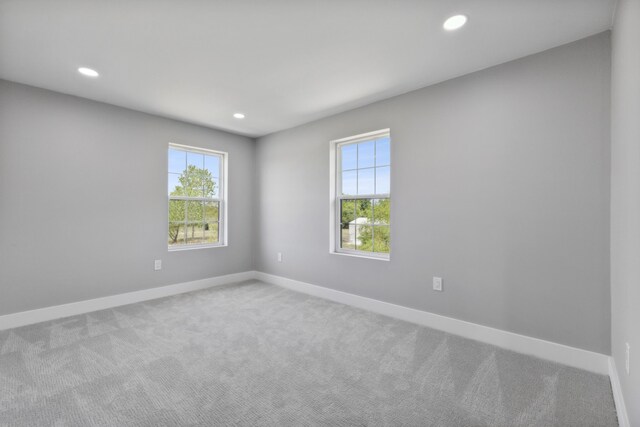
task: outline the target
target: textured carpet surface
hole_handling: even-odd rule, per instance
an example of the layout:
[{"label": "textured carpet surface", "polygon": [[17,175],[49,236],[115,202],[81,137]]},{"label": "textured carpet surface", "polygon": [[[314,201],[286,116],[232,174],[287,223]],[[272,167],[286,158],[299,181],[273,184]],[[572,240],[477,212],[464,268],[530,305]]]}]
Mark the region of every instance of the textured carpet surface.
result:
[{"label": "textured carpet surface", "polygon": [[315,425],[346,426],[617,426],[614,404],[608,378],[518,354],[498,348],[258,282],[251,282],[185,294],[0,332],[0,426],[129,426],[230,425],[306,426]]}]

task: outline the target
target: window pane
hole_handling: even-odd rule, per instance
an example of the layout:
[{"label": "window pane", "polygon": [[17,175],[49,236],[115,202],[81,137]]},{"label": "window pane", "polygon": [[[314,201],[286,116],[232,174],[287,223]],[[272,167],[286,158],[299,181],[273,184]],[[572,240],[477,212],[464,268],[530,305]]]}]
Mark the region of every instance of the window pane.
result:
[{"label": "window pane", "polygon": [[357,195],[357,171],[346,171],[342,173],[342,195]]},{"label": "window pane", "polygon": [[349,144],[341,146],[341,156],[342,170],[357,169],[357,144]]},{"label": "window pane", "polygon": [[368,225],[356,225],[356,249],[361,251],[365,251],[372,252],[372,226]]},{"label": "window pane", "polygon": [[212,178],[210,185],[208,183],[205,188],[207,192],[205,193],[205,197],[209,197],[218,198],[220,197],[220,179],[218,178]]},{"label": "window pane", "polygon": [[357,212],[358,224],[373,224],[373,206],[372,199],[358,199],[356,202]]},{"label": "window pane", "polygon": [[193,176],[190,177],[192,178],[188,180],[188,184],[186,188],[186,194],[190,197],[203,197],[204,195],[202,184],[200,180],[198,179],[193,179],[192,180]]},{"label": "window pane", "polygon": [[376,177],[376,189],[375,194],[390,194],[390,169],[389,165],[384,167],[379,167],[375,168],[376,172],[375,171]]},{"label": "window pane", "polygon": [[374,166],[374,153],[375,141],[368,141],[366,142],[358,143],[358,169],[366,168]]},{"label": "window pane", "polygon": [[355,249],[355,223],[341,223],[341,248],[348,249]]},{"label": "window pane", "polygon": [[215,222],[219,221],[219,202],[204,202],[204,219],[205,223]]},{"label": "window pane", "polygon": [[173,173],[169,173],[168,176],[168,194],[171,195],[183,195],[181,184],[179,180],[179,179],[181,175],[179,174]]},{"label": "window pane", "polygon": [[181,245],[186,244],[185,237],[185,226],[184,222],[180,223],[169,223],[168,236],[168,245]]},{"label": "window pane", "polygon": [[373,202],[374,220],[373,222],[377,225],[390,224],[390,199],[375,199]]},{"label": "window pane", "polygon": [[363,195],[374,194],[374,168],[367,169],[357,170],[358,176],[358,184],[357,182],[358,195]]},{"label": "window pane", "polygon": [[213,184],[211,178],[208,174],[208,172],[202,169],[196,168],[191,164],[187,175],[183,177],[183,189],[184,195],[191,197],[204,197],[204,190],[210,190]]},{"label": "window pane", "polygon": [[374,240],[373,251],[381,253],[390,253],[390,226],[374,226],[373,229]]},{"label": "window pane", "polygon": [[186,168],[186,152],[181,150],[169,149],[168,162],[168,172],[181,174]]},{"label": "window pane", "polygon": [[174,223],[180,222],[184,222],[186,218],[185,210],[186,202],[182,200],[169,200],[169,222]]},{"label": "window pane", "polygon": [[188,166],[193,166],[199,169],[203,169],[204,167],[204,155],[200,153],[188,152],[187,153],[187,162]]},{"label": "window pane", "polygon": [[204,235],[205,243],[219,243],[219,222],[209,222],[204,224]]},{"label": "window pane", "polygon": [[204,223],[199,223],[193,222],[189,223],[186,231],[186,236],[187,244],[200,244],[204,243]]},{"label": "window pane", "polygon": [[220,158],[217,156],[204,155],[204,168],[209,171],[212,177],[219,178],[220,176]]},{"label": "window pane", "polygon": [[202,173],[202,177],[203,193],[204,197],[217,197],[219,183],[217,178],[212,178],[208,170],[204,170]]},{"label": "window pane", "polygon": [[196,222],[197,223],[204,223],[204,206],[202,201],[196,201],[190,200],[186,202],[187,204],[187,221],[190,223]]},{"label": "window pane", "polygon": [[340,200],[341,206],[340,205],[341,210],[341,223],[346,224],[350,223],[356,219],[356,200]]},{"label": "window pane", "polygon": [[390,139],[387,135],[387,137],[381,138],[376,140],[376,158],[375,160],[376,166],[383,166],[390,165]]}]

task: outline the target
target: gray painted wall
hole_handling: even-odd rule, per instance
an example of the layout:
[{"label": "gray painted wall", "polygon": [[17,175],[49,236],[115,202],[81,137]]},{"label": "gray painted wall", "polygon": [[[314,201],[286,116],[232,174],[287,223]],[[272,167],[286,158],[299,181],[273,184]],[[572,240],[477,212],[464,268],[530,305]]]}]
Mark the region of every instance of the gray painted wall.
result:
[{"label": "gray painted wall", "polygon": [[[251,139],[82,99],[0,80],[0,280],[0,315],[15,312],[249,270],[253,268],[252,251],[253,231],[255,142]],[[166,230],[167,219],[166,178],[167,144],[171,142],[227,151],[229,155],[230,247],[172,252],[167,251]],[[155,272],[153,268],[153,259],[163,259],[163,270]]]},{"label": "gray painted wall", "polygon": [[[259,139],[257,145],[259,196],[257,269],[269,273],[598,352],[610,354],[609,233],[610,156],[609,129],[610,38],[608,32],[564,46]],[[329,254],[329,141],[387,127],[392,128],[392,254],[390,262]],[[431,276],[443,276],[445,291],[439,294],[431,290]],[[278,264],[275,253],[283,251],[283,262]]]},{"label": "gray painted wall", "polygon": [[[611,142],[612,146],[611,211],[611,286],[612,308],[612,351],[632,426],[640,426],[640,150],[640,52],[638,45],[640,38],[640,0],[619,0],[612,38],[612,57]],[[630,375],[625,374],[625,342],[631,344]]]},{"label": "gray painted wall", "polygon": [[[254,269],[607,354],[610,349],[609,257],[609,34],[604,34],[263,138],[256,144],[251,139],[0,80],[0,273],[0,315],[20,311]],[[329,228],[329,140],[387,127],[392,128],[393,250],[390,263],[328,254]],[[171,141],[230,152],[230,247],[168,253],[166,246],[166,146]],[[436,293],[429,289],[432,275],[444,276],[446,292]],[[153,272],[153,259],[163,259],[163,271]],[[276,262],[277,251],[284,252],[284,262]]]}]

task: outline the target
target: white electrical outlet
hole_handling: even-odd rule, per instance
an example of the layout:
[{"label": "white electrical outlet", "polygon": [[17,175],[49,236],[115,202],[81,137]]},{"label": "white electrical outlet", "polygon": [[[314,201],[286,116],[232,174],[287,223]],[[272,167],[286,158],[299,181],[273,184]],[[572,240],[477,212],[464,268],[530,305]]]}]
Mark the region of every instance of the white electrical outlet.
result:
[{"label": "white electrical outlet", "polygon": [[438,291],[442,291],[443,289],[443,281],[441,277],[433,277],[433,290]]},{"label": "white electrical outlet", "polygon": [[279,252],[277,254],[277,260],[278,262],[282,262],[282,254],[283,253]]},{"label": "white electrical outlet", "polygon": [[628,342],[624,344],[626,344],[625,361],[625,366],[627,375],[629,375],[630,371],[630,345]]},{"label": "white electrical outlet", "polygon": [[157,270],[161,270],[162,266],[162,261],[160,260],[155,260],[154,263],[154,270],[159,271]]}]

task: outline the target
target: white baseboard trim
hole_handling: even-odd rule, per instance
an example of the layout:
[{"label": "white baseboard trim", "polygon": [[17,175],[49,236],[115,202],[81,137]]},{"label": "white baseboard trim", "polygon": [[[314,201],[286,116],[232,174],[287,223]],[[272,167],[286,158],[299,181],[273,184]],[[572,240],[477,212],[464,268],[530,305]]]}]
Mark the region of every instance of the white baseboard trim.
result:
[{"label": "white baseboard trim", "polygon": [[609,373],[616,410],[620,427],[630,427],[630,422],[628,416],[619,378],[617,369],[616,368],[615,360],[611,356],[609,359]]},{"label": "white baseboard trim", "polygon": [[27,325],[90,312],[169,296],[247,280],[254,279],[256,275],[254,271],[244,272],[181,283],[153,288],[87,300],[4,315],[0,317],[0,330],[8,329]]},{"label": "white baseboard trim", "polygon": [[402,320],[436,329],[467,338],[483,342],[513,351],[537,357],[581,369],[605,375],[609,373],[609,356],[548,341],[431,313],[339,291],[283,277],[256,271],[255,279],[293,290]]}]

